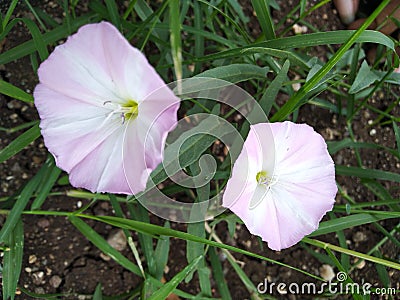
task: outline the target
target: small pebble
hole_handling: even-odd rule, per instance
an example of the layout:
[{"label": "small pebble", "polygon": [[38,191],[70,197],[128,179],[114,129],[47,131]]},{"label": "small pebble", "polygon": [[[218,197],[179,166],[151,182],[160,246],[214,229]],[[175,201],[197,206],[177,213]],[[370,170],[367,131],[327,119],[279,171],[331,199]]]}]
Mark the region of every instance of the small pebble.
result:
[{"label": "small pebble", "polygon": [[55,275],[50,278],[49,283],[53,288],[58,288],[60,285],[62,281],[62,279],[57,275]]},{"label": "small pebble", "polygon": [[112,231],[110,234],[107,239],[107,241],[111,247],[112,246],[115,249],[119,251],[121,251],[125,249],[127,245],[127,240],[123,230],[119,229],[120,230]]},{"label": "small pebble", "polygon": [[370,136],[372,136],[376,135],[377,131],[376,133],[376,129],[371,129],[370,133],[369,131]]},{"label": "small pebble", "polygon": [[46,228],[50,226],[50,221],[47,219],[43,218],[41,219],[37,222],[37,226],[41,228]]},{"label": "small pebble", "polygon": [[331,281],[335,276],[335,274],[333,270],[332,266],[331,266],[327,264],[323,264],[319,269],[320,276],[326,280]]},{"label": "small pebble", "polygon": [[352,237],[353,241],[357,243],[358,242],[363,242],[367,240],[367,235],[363,232],[359,231],[355,233]]},{"label": "small pebble", "polygon": [[44,272],[43,271],[39,271],[32,274],[32,281],[34,285],[39,285],[43,284],[44,274]]},{"label": "small pebble", "polygon": [[365,267],[366,263],[365,260],[363,260],[358,264],[356,266],[357,269],[361,269]]},{"label": "small pebble", "polygon": [[105,261],[109,261],[112,259],[110,257],[103,253],[100,253],[100,257]]},{"label": "small pebble", "polygon": [[37,259],[36,255],[30,255],[28,259],[29,264],[34,264],[37,260]]}]

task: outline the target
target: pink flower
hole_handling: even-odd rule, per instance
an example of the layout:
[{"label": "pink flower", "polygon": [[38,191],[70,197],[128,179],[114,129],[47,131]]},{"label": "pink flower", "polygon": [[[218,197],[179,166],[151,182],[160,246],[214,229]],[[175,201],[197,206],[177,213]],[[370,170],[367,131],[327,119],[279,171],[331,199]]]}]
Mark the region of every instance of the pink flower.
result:
[{"label": "pink flower", "polygon": [[[114,26],[106,22],[83,26],[63,44],[57,47],[47,60],[41,64],[38,73],[40,82],[36,87],[34,93],[35,103],[41,119],[40,125],[45,144],[56,160],[57,166],[69,173],[71,185],[84,188],[94,192],[104,192],[133,194],[144,190],[149,174],[162,160],[164,144],[168,133],[176,125],[179,100],[165,84],[141,52],[130,45]],[[126,176],[126,170],[129,170],[129,184]]]},{"label": "pink flower", "polygon": [[320,221],[326,212],[332,209],[337,189],[335,178],[334,164],[327,151],[325,140],[309,126],[305,124],[295,124],[291,122],[281,123],[263,123],[252,125],[242,150],[233,167],[232,175],[227,184],[223,199],[223,206],[229,208],[241,218],[251,233],[261,236],[271,249],[278,250],[289,247],[297,243],[306,235],[317,229]]}]

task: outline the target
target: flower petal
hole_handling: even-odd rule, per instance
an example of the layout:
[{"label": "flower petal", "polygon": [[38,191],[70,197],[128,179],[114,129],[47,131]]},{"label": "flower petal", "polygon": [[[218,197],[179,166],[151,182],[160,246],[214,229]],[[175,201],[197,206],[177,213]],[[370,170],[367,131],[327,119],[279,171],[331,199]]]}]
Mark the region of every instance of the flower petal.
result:
[{"label": "flower petal", "polygon": [[[143,190],[150,172],[162,161],[163,150],[167,134],[176,124],[180,101],[166,85],[141,52],[130,45],[114,26],[106,22],[84,25],[62,45],[58,46],[46,61],[42,63],[38,71],[40,82],[34,92],[35,103],[41,119],[40,125],[46,146],[56,159],[57,166],[70,173],[70,181],[74,186],[86,188],[92,191],[133,194]],[[138,103],[136,119],[125,120],[124,105],[133,101]],[[124,165],[135,169],[134,178],[128,183],[124,169]]]},{"label": "flower petal", "polygon": [[[242,219],[251,233],[261,236],[271,249],[278,250],[289,247],[297,243],[306,235],[317,229],[318,224],[326,212],[332,209],[337,189],[335,181],[334,165],[323,138],[308,125],[285,122],[281,123],[264,123],[253,125],[245,142],[245,147],[257,148],[258,154],[243,152],[239,155],[237,163],[247,159],[256,164],[260,164],[260,155],[263,167],[270,166],[268,161],[271,156],[271,145],[273,146],[275,162],[272,180],[267,184],[252,184],[247,182],[243,183],[243,177],[236,172],[236,163],[233,169],[232,176],[228,182],[224,197],[224,207],[233,196],[241,184],[246,186],[246,193],[239,197],[237,201],[228,207]],[[261,144],[261,148],[254,147],[254,141],[259,137],[266,137]],[[256,177],[256,170],[247,168],[248,178]],[[267,134],[271,130],[273,134],[274,143],[269,142]],[[246,165],[242,164],[239,169],[246,174]]]}]

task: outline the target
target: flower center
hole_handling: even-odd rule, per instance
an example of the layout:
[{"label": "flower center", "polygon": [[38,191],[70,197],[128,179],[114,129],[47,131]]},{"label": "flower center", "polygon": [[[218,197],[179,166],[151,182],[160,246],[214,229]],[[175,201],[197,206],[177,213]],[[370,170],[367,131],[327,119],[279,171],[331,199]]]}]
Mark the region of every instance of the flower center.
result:
[{"label": "flower center", "polygon": [[269,185],[269,184],[271,180],[272,179],[268,176],[266,171],[261,171],[259,172],[258,172],[256,176],[256,180],[258,184]]},{"label": "flower center", "polygon": [[116,114],[120,114],[119,115],[122,119],[122,124],[124,124],[126,120],[130,121],[136,119],[136,118],[138,114],[138,104],[136,101],[132,100],[128,100],[127,102],[121,105],[121,104],[110,101],[106,101],[103,105],[108,106],[113,110],[107,115],[105,122],[109,120],[110,118]]},{"label": "flower center", "polygon": [[122,105],[121,109],[123,114],[124,121],[127,120],[129,120],[128,121],[132,119],[133,120],[137,117],[138,113],[138,104],[136,101],[132,100],[128,100],[128,102],[123,105]]}]

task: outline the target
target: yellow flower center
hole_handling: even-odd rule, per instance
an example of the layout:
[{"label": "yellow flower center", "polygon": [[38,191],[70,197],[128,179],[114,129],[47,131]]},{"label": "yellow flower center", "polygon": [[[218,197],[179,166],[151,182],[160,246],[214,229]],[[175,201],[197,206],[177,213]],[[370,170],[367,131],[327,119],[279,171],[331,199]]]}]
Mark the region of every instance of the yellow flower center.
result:
[{"label": "yellow flower center", "polygon": [[137,117],[138,113],[138,104],[136,101],[132,100],[128,100],[125,104],[123,104],[121,108],[123,116],[124,121],[127,120],[133,120]]},{"label": "yellow flower center", "polygon": [[107,101],[103,103],[103,105],[108,107],[112,110],[108,113],[103,123],[105,123],[116,115],[120,115],[119,116],[122,120],[122,124],[123,124],[127,121],[133,121],[138,115],[138,104],[136,101],[132,100],[127,100],[124,104],[120,104],[112,101]]},{"label": "yellow flower center", "polygon": [[266,171],[261,171],[257,173],[256,178],[257,183],[260,184],[268,185],[270,180],[270,177],[268,176]]}]

